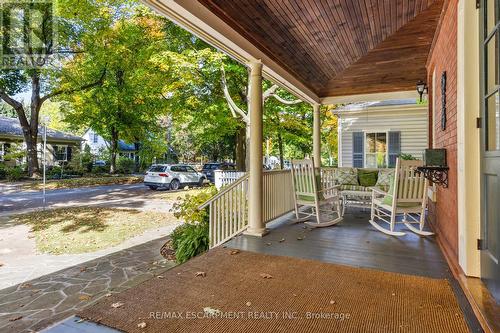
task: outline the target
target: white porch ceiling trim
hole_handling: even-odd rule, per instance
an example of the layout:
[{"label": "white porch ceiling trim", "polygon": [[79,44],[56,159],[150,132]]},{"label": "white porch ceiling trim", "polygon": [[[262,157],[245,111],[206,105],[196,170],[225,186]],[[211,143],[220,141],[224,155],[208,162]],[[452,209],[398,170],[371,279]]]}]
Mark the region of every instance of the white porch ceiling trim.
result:
[{"label": "white porch ceiling trim", "polygon": [[244,64],[255,61],[261,60],[263,64],[263,71],[264,77],[281,86],[306,102],[313,103],[319,103],[320,99],[315,93],[261,51],[214,14],[197,1],[191,0],[140,0],[145,4],[161,15],[165,16],[180,26],[189,31],[217,49],[220,50],[236,60]]},{"label": "white porch ceiling trim", "polygon": [[330,97],[326,97],[321,99],[321,104],[327,105],[338,104],[343,104],[360,102],[364,102],[381,101],[386,100],[420,98],[415,88],[415,90],[409,91],[399,91],[393,92],[375,93],[369,94],[351,95]]}]

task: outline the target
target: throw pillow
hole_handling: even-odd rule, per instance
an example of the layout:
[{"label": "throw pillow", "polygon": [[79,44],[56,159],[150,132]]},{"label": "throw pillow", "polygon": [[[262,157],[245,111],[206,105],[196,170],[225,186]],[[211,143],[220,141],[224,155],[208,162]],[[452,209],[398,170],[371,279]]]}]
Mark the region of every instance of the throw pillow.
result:
[{"label": "throw pillow", "polygon": [[376,184],[376,186],[389,186],[390,184],[390,178],[391,174],[393,177],[395,170],[393,169],[380,169],[379,172]]},{"label": "throw pillow", "polygon": [[367,187],[375,186],[377,182],[377,179],[378,171],[358,170],[359,185]]},{"label": "throw pillow", "polygon": [[358,180],[357,169],[339,169],[337,175],[337,183],[341,185],[359,185]]}]

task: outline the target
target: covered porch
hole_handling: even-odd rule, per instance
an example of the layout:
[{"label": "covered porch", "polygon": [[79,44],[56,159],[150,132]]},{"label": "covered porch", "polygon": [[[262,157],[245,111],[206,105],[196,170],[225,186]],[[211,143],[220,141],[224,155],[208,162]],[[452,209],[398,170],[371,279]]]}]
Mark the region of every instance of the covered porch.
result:
[{"label": "covered porch", "polygon": [[[262,170],[263,152],[263,116],[262,79],[266,78],[278,84],[312,106],[314,118],[312,144],[314,161],[321,161],[320,110],[322,105],[381,100],[392,98],[419,98],[414,85],[429,78],[426,66],[435,42],[435,34],[440,24],[444,10],[450,1],[440,0],[389,1],[375,2],[366,0],[352,1],[289,0],[281,2],[270,0],[143,0],[146,4],[237,60],[249,66],[250,161],[248,174],[230,184],[200,208],[210,210],[210,243],[215,252],[225,248],[262,254],[307,259],[333,264],[427,278],[446,280],[460,309],[456,316],[465,320],[468,331],[481,332],[482,328],[438,244],[433,237],[423,237],[410,233],[398,238],[380,233],[369,225],[367,212],[354,209],[347,212],[342,222],[334,227],[311,229],[301,224],[290,224],[290,213],[294,208],[292,179],[289,171],[267,171]],[[324,183],[334,182],[331,169],[321,168]],[[242,287],[255,282],[254,277],[238,275]],[[217,276],[222,289],[228,283],[222,274]],[[98,318],[98,308],[86,313],[92,319]],[[214,272],[218,273],[223,263],[213,265]],[[314,326],[305,325],[302,331],[313,331]],[[95,332],[103,328],[90,324]],[[79,325],[67,322],[73,329]],[[408,307],[419,306],[411,302]]]}]

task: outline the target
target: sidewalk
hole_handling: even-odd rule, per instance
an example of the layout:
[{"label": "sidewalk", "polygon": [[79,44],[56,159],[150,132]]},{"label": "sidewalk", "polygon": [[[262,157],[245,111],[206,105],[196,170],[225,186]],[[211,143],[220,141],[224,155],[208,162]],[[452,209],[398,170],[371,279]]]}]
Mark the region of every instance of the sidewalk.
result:
[{"label": "sidewalk", "polygon": [[160,248],[168,238],[163,237],[89,261],[82,260],[81,263],[76,263],[71,267],[0,291],[0,332],[27,332],[38,331],[52,324],[70,316],[76,311],[101,298],[112,292],[118,292],[129,288],[141,282],[159,275],[176,264],[164,260],[159,253]]}]

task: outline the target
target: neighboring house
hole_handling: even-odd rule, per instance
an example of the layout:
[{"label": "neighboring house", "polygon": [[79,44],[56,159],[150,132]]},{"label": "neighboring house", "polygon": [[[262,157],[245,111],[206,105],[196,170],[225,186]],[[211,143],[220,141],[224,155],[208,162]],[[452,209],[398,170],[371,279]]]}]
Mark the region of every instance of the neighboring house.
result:
[{"label": "neighboring house", "polygon": [[[82,145],[88,145],[92,154],[97,155],[104,150],[109,148],[109,143],[103,137],[96,133],[92,129],[88,129],[83,136],[84,141]],[[118,156],[133,159],[138,163],[139,159],[140,142],[138,143],[127,143],[123,140],[119,140],[118,145]],[[170,147],[166,147],[164,155],[158,158],[157,159],[158,163],[163,162],[168,163],[172,163],[178,160],[175,151]]]},{"label": "neighboring house", "polygon": [[[96,133],[92,129],[88,129],[83,136],[84,141],[83,145],[88,145],[92,154],[96,155],[104,150],[109,148],[110,144],[103,137]],[[139,144],[135,143],[129,144],[122,140],[119,140],[118,145],[118,156],[133,159],[137,162],[139,161]]]},{"label": "neighboring house", "polygon": [[[55,165],[70,161],[74,152],[79,150],[83,139],[81,137],[66,133],[48,128],[47,131],[47,153],[46,157],[48,166]],[[16,118],[0,117],[0,161],[4,161],[6,154],[14,150],[15,146],[25,148],[23,132],[18,119]],[[43,156],[43,140],[44,128],[40,125],[38,132],[38,142],[37,146],[39,161],[41,164]],[[5,161],[6,163],[17,164],[25,161],[24,159],[19,161]]]},{"label": "neighboring house", "polygon": [[338,115],[339,166],[346,167],[360,167],[373,168],[394,167],[398,154],[410,154],[421,160],[424,151],[428,146],[428,105],[417,105],[415,99],[406,99],[404,100],[390,100],[375,102],[350,104],[333,111]]}]

